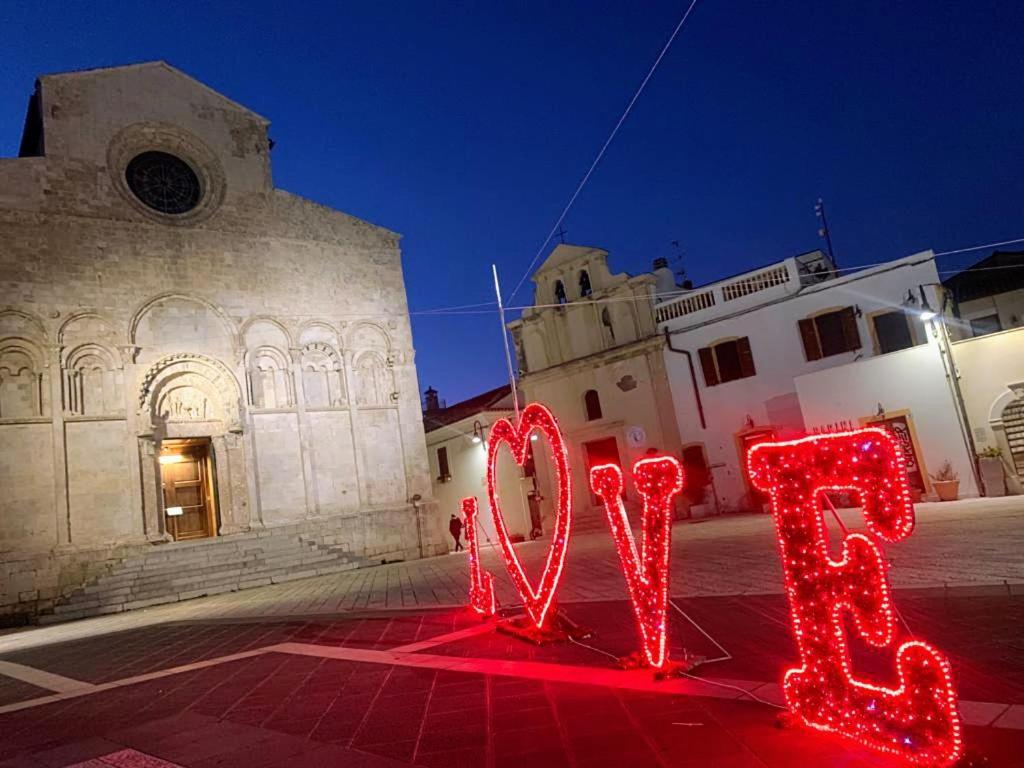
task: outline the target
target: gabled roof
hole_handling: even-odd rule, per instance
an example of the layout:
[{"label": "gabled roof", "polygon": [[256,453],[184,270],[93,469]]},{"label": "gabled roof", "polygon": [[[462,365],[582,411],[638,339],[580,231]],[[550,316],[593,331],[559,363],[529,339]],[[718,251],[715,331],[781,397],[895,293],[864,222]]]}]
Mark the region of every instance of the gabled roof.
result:
[{"label": "gabled roof", "polygon": [[1024,288],[1024,251],[995,251],[991,255],[942,282],[951,291],[958,302],[963,302]]},{"label": "gabled roof", "polygon": [[155,60],[132,64],[81,70],[44,75],[39,78],[40,81],[87,76],[94,76],[126,70],[142,70],[160,68],[188,81],[192,84],[201,88],[234,109],[246,112],[265,124],[269,125],[270,121],[247,107],[234,101],[215,90],[204,83],[162,60]]},{"label": "gabled roof", "polygon": [[438,410],[424,412],[424,428],[427,433],[456,422],[467,417],[488,411],[498,410],[502,411],[511,410],[513,406],[510,385],[505,384],[471,398]]},{"label": "gabled roof", "polygon": [[558,245],[536,271],[535,275],[551,269],[557,268],[586,256],[595,255],[605,259],[608,255],[608,251],[599,248],[588,246],[580,246],[562,243]]}]

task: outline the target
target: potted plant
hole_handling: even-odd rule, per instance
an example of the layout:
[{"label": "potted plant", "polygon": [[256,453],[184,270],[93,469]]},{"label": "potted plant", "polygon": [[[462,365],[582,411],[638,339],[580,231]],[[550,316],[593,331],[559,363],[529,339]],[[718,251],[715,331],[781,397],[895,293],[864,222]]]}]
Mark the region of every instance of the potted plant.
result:
[{"label": "potted plant", "polygon": [[1006,495],[1006,478],[1001,451],[997,446],[988,446],[979,451],[978,455],[979,467],[983,483],[985,495],[990,497]]},{"label": "potted plant", "polygon": [[940,501],[952,501],[957,500],[959,489],[959,477],[957,472],[953,468],[950,461],[947,459],[940,466],[937,472],[930,474],[935,491]]}]

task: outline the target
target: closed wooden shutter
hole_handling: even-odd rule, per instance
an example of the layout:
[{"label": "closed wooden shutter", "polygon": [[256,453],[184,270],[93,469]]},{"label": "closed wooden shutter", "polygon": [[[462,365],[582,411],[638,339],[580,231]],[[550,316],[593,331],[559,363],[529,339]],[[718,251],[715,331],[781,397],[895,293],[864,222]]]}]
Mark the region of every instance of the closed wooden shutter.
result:
[{"label": "closed wooden shutter", "polygon": [[439,469],[439,480],[443,481],[447,480],[451,477],[448,458],[447,449],[446,447],[441,447],[437,449],[437,454]]},{"label": "closed wooden shutter", "polygon": [[714,386],[720,383],[714,360],[713,349],[708,347],[698,349],[700,360],[705,382],[707,386]]},{"label": "closed wooden shutter", "polygon": [[851,351],[862,348],[854,307],[848,307],[841,310],[840,314],[842,322],[843,333],[846,350]]},{"label": "closed wooden shutter", "polygon": [[737,340],[737,345],[740,367],[740,374],[742,378],[754,376],[756,372],[751,349],[748,337],[743,337]]},{"label": "closed wooden shutter", "polygon": [[804,348],[806,360],[811,361],[821,359],[822,355],[819,341],[814,321],[812,318],[801,319],[798,323],[799,329]]}]

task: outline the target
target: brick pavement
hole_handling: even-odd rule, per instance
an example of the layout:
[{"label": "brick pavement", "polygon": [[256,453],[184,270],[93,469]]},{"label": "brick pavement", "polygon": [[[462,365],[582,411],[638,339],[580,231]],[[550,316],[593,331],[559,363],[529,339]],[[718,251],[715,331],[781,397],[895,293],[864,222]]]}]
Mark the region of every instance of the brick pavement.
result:
[{"label": "brick pavement", "polygon": [[[89,767],[163,764],[137,761],[153,758],[187,768],[296,765],[395,766],[568,766],[793,766],[896,766],[835,737],[799,729],[777,729],[774,709],[738,693],[746,689],[768,702],[779,700],[773,681],[792,657],[781,596],[684,598],[679,607],[725,644],[735,659],[697,669],[712,685],[689,679],[656,684],[644,671],[622,672],[599,650],[618,654],[635,647],[628,604],[618,602],[565,604],[566,613],[596,630],[592,648],[563,644],[537,648],[498,634],[464,610],[382,612],[288,620],[263,619],[207,620],[143,627],[110,635],[4,654],[1,660],[96,685],[73,694],[33,702],[16,695],[22,709],[0,708],[0,766],[66,766],[91,760]],[[968,745],[998,766],[1024,765],[1016,747],[1024,721],[1024,706],[1008,707],[1010,701],[1024,702],[1024,662],[1020,662],[1018,628],[1024,613],[1024,601],[1015,597],[913,596],[901,591],[896,596],[913,628],[951,653],[963,693],[1003,695],[1002,703],[973,702],[965,709]],[[673,613],[672,646],[677,657],[683,644],[695,652],[715,652],[679,613]]]},{"label": "brick pavement", "polygon": [[[163,622],[199,619],[335,614],[341,611],[452,606],[464,604],[468,586],[465,556],[461,554],[363,569],[42,628],[0,633],[0,653],[34,644],[64,640]],[[993,587],[1007,583],[1024,592],[1024,496],[917,505],[918,528],[908,540],[886,548],[894,567],[890,575],[896,588]],[[749,515],[676,524],[673,533],[673,564],[671,592],[676,597],[780,593],[781,578],[770,517]],[[559,598],[566,602],[626,598],[622,574],[609,536],[601,530],[573,537]],[[496,574],[499,598],[507,605],[516,599],[494,549],[485,549],[482,558],[486,567]],[[547,543],[540,541],[517,545],[528,568],[538,566],[546,554]],[[845,510],[841,517],[850,528],[861,527],[857,510]]]}]

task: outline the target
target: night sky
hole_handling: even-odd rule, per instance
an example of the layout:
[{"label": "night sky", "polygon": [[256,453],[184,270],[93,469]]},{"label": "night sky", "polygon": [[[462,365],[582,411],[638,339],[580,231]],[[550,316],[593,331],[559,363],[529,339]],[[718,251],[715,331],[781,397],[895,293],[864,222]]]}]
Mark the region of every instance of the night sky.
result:
[{"label": "night sky", "polygon": [[[495,261],[509,290],[519,279],[685,8],[687,2],[446,3],[132,2],[6,0],[0,4],[0,156],[16,156],[28,96],[36,75],[162,58],[270,119],[276,185],[403,233],[405,275],[412,311],[489,301],[493,297],[489,265]],[[813,202],[825,198],[840,266],[876,263],[930,247],[940,251],[1024,236],[1024,4],[1016,0],[701,1],[566,221],[567,241],[609,249],[614,271],[647,271],[654,256],[673,256],[679,240],[687,275],[698,284],[819,247]],[[433,384],[450,403],[501,383],[504,371],[498,322],[493,313],[413,317],[421,389]],[[988,255],[983,251],[943,260],[949,270]],[[529,281],[512,303],[532,300]]]}]

